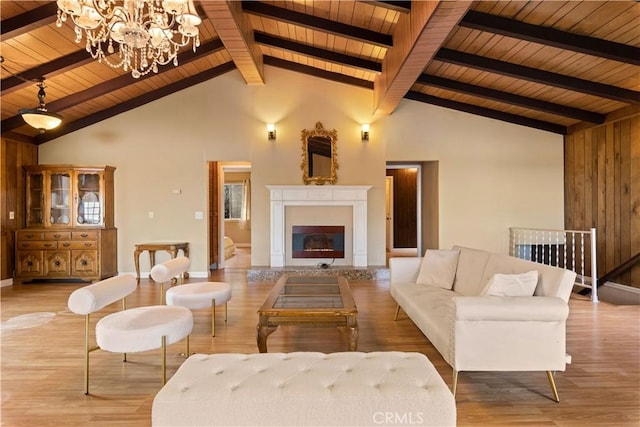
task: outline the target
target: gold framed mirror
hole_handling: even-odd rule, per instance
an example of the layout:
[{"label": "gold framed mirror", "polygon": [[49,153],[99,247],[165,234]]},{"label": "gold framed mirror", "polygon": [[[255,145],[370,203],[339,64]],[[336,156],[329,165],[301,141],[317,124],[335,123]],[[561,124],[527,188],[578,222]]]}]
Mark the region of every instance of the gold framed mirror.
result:
[{"label": "gold framed mirror", "polygon": [[313,183],[317,185],[334,184],[337,182],[337,175],[336,171],[338,168],[336,143],[337,139],[337,131],[334,129],[330,131],[324,128],[321,122],[317,122],[314,129],[303,129],[301,133],[302,147],[302,161],[301,168],[303,172],[303,183],[306,185]]}]

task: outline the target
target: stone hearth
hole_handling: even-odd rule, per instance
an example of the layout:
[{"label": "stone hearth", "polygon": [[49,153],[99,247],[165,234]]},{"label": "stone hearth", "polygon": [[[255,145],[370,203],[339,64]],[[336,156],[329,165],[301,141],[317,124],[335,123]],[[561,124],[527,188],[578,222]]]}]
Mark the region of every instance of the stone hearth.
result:
[{"label": "stone hearth", "polygon": [[262,267],[253,267],[247,270],[247,280],[250,282],[275,282],[284,274],[288,274],[294,276],[325,276],[342,275],[349,281],[360,281],[389,280],[389,270],[385,266],[360,268],[338,267],[321,268],[316,266],[309,266],[307,267],[284,267],[280,268]]}]

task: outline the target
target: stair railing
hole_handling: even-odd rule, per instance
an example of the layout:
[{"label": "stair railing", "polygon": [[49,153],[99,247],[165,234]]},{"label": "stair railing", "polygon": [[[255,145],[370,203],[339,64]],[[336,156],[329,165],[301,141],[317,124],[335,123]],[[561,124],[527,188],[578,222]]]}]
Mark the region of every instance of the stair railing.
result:
[{"label": "stair railing", "polygon": [[596,229],[592,227],[589,231],[579,230],[566,230],[544,229],[510,227],[510,237],[509,254],[515,257],[571,270],[577,273],[576,285],[585,288],[591,289],[591,299],[593,303],[598,303],[597,282]]}]

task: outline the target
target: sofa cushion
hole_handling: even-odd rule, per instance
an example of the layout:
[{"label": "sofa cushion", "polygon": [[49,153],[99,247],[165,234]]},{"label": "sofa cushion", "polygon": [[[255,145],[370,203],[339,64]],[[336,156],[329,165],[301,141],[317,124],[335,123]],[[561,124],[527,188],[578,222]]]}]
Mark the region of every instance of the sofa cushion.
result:
[{"label": "sofa cushion", "polygon": [[439,250],[427,249],[424,257],[422,261],[418,277],[416,283],[425,285],[434,286],[445,289],[452,289],[455,277],[458,261],[459,251],[455,250]]},{"label": "sofa cushion", "polygon": [[489,281],[482,295],[507,296],[533,296],[538,280],[538,273],[536,269],[525,273],[515,274],[504,274],[496,273]]},{"label": "sofa cushion", "polygon": [[455,317],[453,298],[455,294],[451,291],[433,286],[423,286],[412,283],[394,283],[390,290],[392,296],[401,307],[405,313],[437,349],[448,364],[453,364],[453,329]]},{"label": "sofa cushion", "polygon": [[464,296],[480,296],[486,285],[487,280],[482,280],[483,273],[488,260],[491,254],[486,251],[458,246],[454,246],[453,249],[461,251],[460,252],[453,289],[457,293]]},{"label": "sofa cushion", "polygon": [[535,296],[553,296],[562,298],[567,303],[575,280],[576,273],[572,271],[516,258],[507,255],[494,253],[490,255],[483,273],[482,280],[486,283],[495,273],[510,274],[522,273],[533,270],[539,271],[538,284],[534,293]]}]

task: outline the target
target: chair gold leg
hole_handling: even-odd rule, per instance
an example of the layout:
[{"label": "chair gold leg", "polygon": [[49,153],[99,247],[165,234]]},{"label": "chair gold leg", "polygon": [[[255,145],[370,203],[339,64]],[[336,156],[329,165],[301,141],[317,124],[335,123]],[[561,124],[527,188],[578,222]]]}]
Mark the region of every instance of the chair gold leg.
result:
[{"label": "chair gold leg", "polygon": [[225,304],[225,323],[227,322],[228,316],[228,307],[226,302]]},{"label": "chair gold leg", "polygon": [[458,372],[457,370],[453,370],[452,392],[452,393],[455,399],[457,388],[458,376]]},{"label": "chair gold leg", "polygon": [[186,352],[185,354],[187,359],[190,355],[190,335],[187,335],[186,340]]},{"label": "chair gold leg", "polygon": [[555,402],[560,402],[559,397],[555,383],[553,376],[553,373],[550,371],[546,371],[547,375],[552,391],[554,398]]},{"label": "chair gold leg", "polygon": [[212,337],[215,337],[215,312],[216,312],[215,308],[216,304],[216,300],[214,298],[212,301]]},{"label": "chair gold leg", "polygon": [[90,317],[88,313],[85,317],[85,370],[84,374],[85,388],[85,395],[89,395],[89,355],[90,351],[89,346],[89,333]]},{"label": "chair gold leg", "polygon": [[162,345],[161,349],[162,353],[162,381],[163,385],[166,384],[166,336],[162,336]]},{"label": "chair gold leg", "polygon": [[398,303],[395,313],[394,320],[395,322],[398,318],[399,313],[400,309],[400,307]]}]

